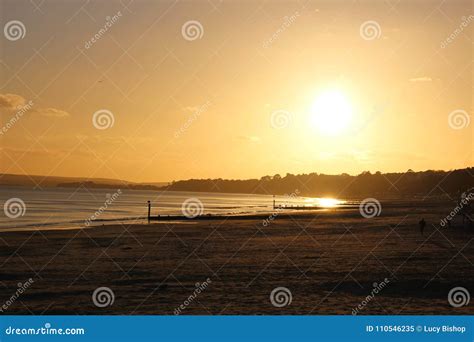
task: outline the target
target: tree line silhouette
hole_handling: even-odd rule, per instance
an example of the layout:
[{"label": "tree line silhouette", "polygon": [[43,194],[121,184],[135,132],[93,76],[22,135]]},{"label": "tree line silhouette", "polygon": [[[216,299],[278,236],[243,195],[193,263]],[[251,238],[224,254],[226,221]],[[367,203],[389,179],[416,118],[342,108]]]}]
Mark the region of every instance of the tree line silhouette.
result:
[{"label": "tree line silhouette", "polygon": [[430,170],[419,172],[415,172],[411,170],[401,173],[383,173],[379,172],[373,173],[366,171],[354,176],[345,173],[338,175],[330,175],[314,173],[293,175],[288,173],[283,177],[278,174],[271,176],[265,176],[258,179],[236,180],[220,179],[194,179],[174,181],[167,186],[159,188],[159,190],[235,193],[270,194],[279,195],[290,194],[298,190],[301,196],[318,197],[330,196],[342,198],[363,198],[367,197],[388,198],[405,198],[428,197],[439,198],[457,196],[474,186],[474,167],[449,171],[440,171]]}]

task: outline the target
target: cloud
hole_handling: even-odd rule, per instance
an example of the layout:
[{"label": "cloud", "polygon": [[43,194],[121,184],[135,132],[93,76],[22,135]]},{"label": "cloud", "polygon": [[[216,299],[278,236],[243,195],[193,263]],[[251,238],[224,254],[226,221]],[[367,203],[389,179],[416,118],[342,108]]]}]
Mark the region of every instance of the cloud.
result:
[{"label": "cloud", "polygon": [[432,80],[432,78],[428,77],[424,76],[426,77],[422,77],[412,78],[408,80],[411,82],[431,82]]},{"label": "cloud", "polygon": [[377,156],[377,160],[400,160],[421,161],[425,161],[430,159],[425,156],[420,154],[416,154],[411,152],[397,151],[398,150],[392,151],[376,151]]},{"label": "cloud", "polygon": [[22,96],[14,94],[0,94],[0,109],[13,110],[15,110],[25,105],[26,101]]},{"label": "cloud", "polygon": [[38,114],[47,117],[62,118],[70,116],[68,112],[58,109],[50,107],[46,108],[42,108],[30,109],[34,106],[35,107],[37,105],[30,100],[28,104],[24,97],[16,94],[0,94],[0,109],[11,111],[21,110],[22,108],[27,110],[31,110],[31,113]]},{"label": "cloud", "polygon": [[87,157],[96,156],[96,153],[93,153],[89,150],[81,148],[76,149],[72,150],[66,149],[55,149],[57,148],[44,149],[46,148],[38,149],[20,148],[0,147],[0,154],[4,154],[8,155],[11,159],[16,160],[23,157],[30,158],[46,158],[44,157],[53,158],[58,158],[68,156],[72,154],[79,156],[83,156]]},{"label": "cloud", "polygon": [[69,113],[58,109],[52,108],[40,108],[34,111],[34,112],[44,116],[49,117],[61,118],[70,116],[70,114]]},{"label": "cloud", "polygon": [[196,112],[199,108],[199,106],[187,106],[182,109],[185,111],[192,112]]},{"label": "cloud", "polygon": [[260,142],[260,138],[256,136],[238,136],[237,138],[240,140],[242,140],[250,142]]}]

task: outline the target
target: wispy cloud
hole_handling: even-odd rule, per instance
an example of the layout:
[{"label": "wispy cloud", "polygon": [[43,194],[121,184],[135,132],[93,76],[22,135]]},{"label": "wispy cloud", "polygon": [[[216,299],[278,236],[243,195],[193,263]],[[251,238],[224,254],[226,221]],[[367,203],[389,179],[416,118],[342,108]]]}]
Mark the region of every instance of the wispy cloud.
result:
[{"label": "wispy cloud", "polygon": [[412,82],[431,82],[432,80],[432,78],[428,77],[425,76],[425,77],[410,78],[409,81]]},{"label": "wispy cloud", "polygon": [[58,109],[52,108],[40,108],[32,112],[48,117],[52,117],[59,118],[71,116],[70,115],[69,113]]},{"label": "wispy cloud", "polygon": [[26,155],[26,158],[35,158],[42,157],[55,158],[64,157],[73,154],[76,156],[94,157],[98,154],[93,153],[89,150],[85,149],[76,149],[72,151],[67,149],[59,149],[51,148],[47,149],[41,148],[43,149],[18,148],[0,147],[0,154],[5,154],[9,156],[13,159],[19,158]]},{"label": "wispy cloud", "polygon": [[[27,100],[23,96],[15,94],[5,93],[7,94],[0,94],[0,109],[8,111],[15,111],[20,110],[27,105]],[[63,118],[71,115],[67,112],[56,108],[49,107],[45,108],[36,108],[30,111],[31,114],[36,114],[41,115],[46,117],[59,118]],[[33,107],[33,103],[31,100],[29,102],[31,107]],[[35,103],[34,107],[36,107]]]},{"label": "wispy cloud", "polygon": [[199,106],[187,106],[183,108],[184,111],[193,112],[197,111],[199,108]]},{"label": "wispy cloud", "polygon": [[0,94],[0,109],[13,110],[19,109],[18,108],[18,107],[22,107],[26,102],[26,101],[22,96],[14,94]]}]

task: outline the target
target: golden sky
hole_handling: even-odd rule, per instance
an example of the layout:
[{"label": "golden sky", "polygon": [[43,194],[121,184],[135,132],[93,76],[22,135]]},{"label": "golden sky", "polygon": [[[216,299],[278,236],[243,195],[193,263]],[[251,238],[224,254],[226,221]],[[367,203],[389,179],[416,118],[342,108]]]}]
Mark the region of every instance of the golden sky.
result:
[{"label": "golden sky", "polygon": [[473,166],[473,71],[474,13],[471,1],[217,1],[51,1],[37,2],[0,0],[0,19],[3,34],[0,38],[0,106],[2,130],[0,134],[0,173],[119,178],[134,181],[166,181],[191,178],[248,178],[276,174],[317,172],[331,174],[347,173],[356,174],[366,170],[383,172],[434,169],[449,169]]}]

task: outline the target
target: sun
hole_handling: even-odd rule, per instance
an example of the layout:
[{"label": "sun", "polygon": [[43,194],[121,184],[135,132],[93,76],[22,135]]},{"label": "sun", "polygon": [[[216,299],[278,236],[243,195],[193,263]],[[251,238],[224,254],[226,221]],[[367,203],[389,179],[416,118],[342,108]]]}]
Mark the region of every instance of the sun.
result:
[{"label": "sun", "polygon": [[320,130],[323,134],[332,136],[339,135],[345,131],[351,122],[352,116],[352,109],[349,102],[342,92],[335,90],[329,90],[320,94],[314,102],[311,109],[311,118],[312,124]]}]

